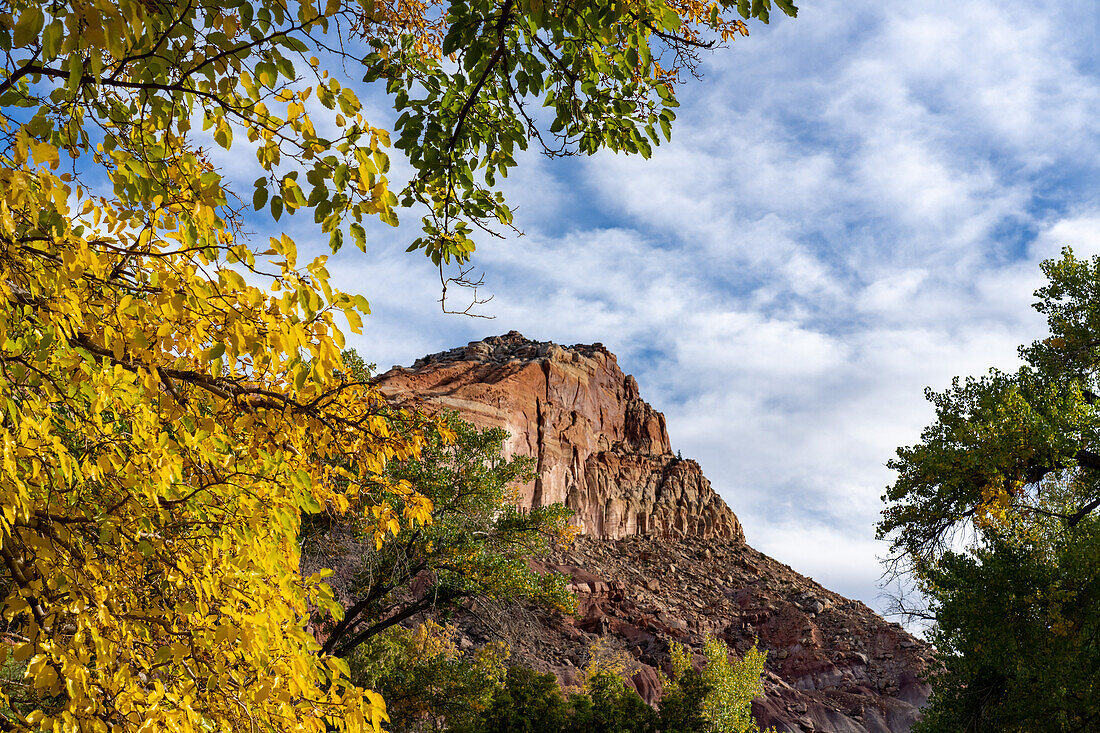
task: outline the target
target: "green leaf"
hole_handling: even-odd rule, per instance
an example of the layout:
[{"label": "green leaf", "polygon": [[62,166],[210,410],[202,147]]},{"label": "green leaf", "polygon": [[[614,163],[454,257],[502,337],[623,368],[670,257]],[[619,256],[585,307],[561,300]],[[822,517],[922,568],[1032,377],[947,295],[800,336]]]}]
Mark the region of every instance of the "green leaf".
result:
[{"label": "green leaf", "polygon": [[66,70],[68,74],[66,85],[66,90],[70,93],[75,93],[81,83],[84,71],[83,63],[80,54],[73,53],[69,55],[66,66]]},{"label": "green leaf", "polygon": [[292,62],[287,58],[281,55],[276,57],[275,63],[277,71],[289,80],[294,80],[296,76],[295,70]]},{"label": "green leaf", "polygon": [[37,38],[43,26],[44,18],[41,8],[36,4],[31,4],[19,17],[13,32],[13,43],[16,48],[28,46]]},{"label": "green leaf", "polygon": [[269,194],[266,186],[266,182],[262,185],[258,185],[255,190],[253,196],[253,205],[255,210],[259,211],[264,208],[268,200]]},{"label": "green leaf", "polygon": [[365,252],[366,248],[366,237],[364,228],[359,223],[352,223],[349,228],[351,234],[356,245],[361,251]]},{"label": "green leaf", "polygon": [[59,20],[55,20],[45,27],[42,37],[43,57],[47,60],[51,60],[57,57],[60,51],[60,43],[63,35],[64,27],[63,23]]},{"label": "green leaf", "polygon": [[798,8],[791,0],[774,0],[776,5],[787,15],[790,17],[797,17]]}]

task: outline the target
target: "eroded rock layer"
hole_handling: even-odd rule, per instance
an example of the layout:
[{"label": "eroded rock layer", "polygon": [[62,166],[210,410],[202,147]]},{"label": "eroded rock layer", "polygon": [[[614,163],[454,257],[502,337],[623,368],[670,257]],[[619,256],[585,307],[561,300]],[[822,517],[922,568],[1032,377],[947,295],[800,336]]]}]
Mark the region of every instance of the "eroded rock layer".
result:
[{"label": "eroded rock layer", "polygon": [[539,478],[524,488],[520,503],[528,507],[564,501],[587,536],[536,563],[542,570],[568,574],[579,603],[575,617],[507,603],[491,614],[487,605],[456,615],[464,648],[503,636],[510,644],[515,662],[555,674],[566,687],[580,682],[585,661],[599,639],[632,658],[631,683],[648,702],[662,694],[659,670],[668,673],[669,643],[676,640],[698,651],[708,636],[720,637],[741,654],[755,642],[768,652],[764,695],[754,703],[754,715],[762,725],[793,733],[907,733],[915,722],[930,690],[919,678],[931,659],[931,648],[859,602],[846,599],[746,545],[739,522],[692,460],[681,460],[671,450],[663,416],[640,398],[636,381],[619,370],[615,356],[599,344],[568,347],[527,340],[515,332],[419,359],[411,368],[395,368],[380,377],[382,388],[393,397],[456,410],[475,425],[504,427],[512,435],[506,449],[536,458]]},{"label": "eroded rock layer", "polygon": [[574,521],[587,534],[610,539],[636,535],[711,537],[744,541],[738,519],[710,485],[695,461],[680,459],[672,452],[663,415],[640,398],[637,382],[619,368],[615,356],[600,344],[564,347],[548,342],[529,341],[515,331],[420,359],[410,368],[397,367],[379,377],[381,389],[393,396],[459,412],[464,418],[482,427],[499,426],[510,432],[506,451],[536,458],[538,478],[522,490],[521,505],[530,508],[563,501],[574,513]]}]

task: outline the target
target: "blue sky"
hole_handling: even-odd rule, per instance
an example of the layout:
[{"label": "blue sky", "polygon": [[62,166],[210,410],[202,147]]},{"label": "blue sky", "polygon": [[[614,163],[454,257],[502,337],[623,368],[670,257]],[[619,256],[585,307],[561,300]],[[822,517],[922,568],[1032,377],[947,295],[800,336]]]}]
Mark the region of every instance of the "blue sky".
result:
[{"label": "blue sky", "polygon": [[[564,343],[603,341],[638,380],[644,397],[667,415],[673,447],[694,458],[741,519],[750,543],[836,590],[880,608],[877,559],[886,549],[873,538],[882,490],[892,479],[885,465],[898,445],[915,442],[932,415],[922,395],[925,385],[943,389],[953,377],[1016,364],[1016,346],[1042,335],[1043,322],[1030,308],[1041,261],[1070,244],[1079,255],[1100,252],[1100,14],[1093,0],[918,2],[804,1],[797,21],[781,18],[707,59],[704,80],[685,86],[674,138],[648,161],[606,154],[562,162],[529,156],[506,185],[525,236],[482,243],[474,261],[494,299],[482,311],[494,321],[441,314],[437,275],[421,256],[402,254],[413,228],[373,229],[367,255],[343,251],[329,263],[337,284],[370,298],[374,312],[354,346],[382,368],[513,328],[532,338]],[[310,240],[304,221],[298,241]]]}]

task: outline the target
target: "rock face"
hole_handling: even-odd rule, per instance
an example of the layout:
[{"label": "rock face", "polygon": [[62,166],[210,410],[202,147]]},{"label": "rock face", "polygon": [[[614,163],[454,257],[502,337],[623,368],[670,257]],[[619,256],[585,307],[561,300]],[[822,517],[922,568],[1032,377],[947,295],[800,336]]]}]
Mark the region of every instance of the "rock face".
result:
[{"label": "rock face", "polygon": [[525,489],[520,503],[530,507],[564,500],[585,532],[574,545],[538,562],[540,569],[568,574],[578,599],[578,612],[571,617],[515,604],[456,616],[465,647],[503,637],[511,644],[513,662],[555,674],[565,687],[577,684],[594,641],[602,638],[633,660],[631,683],[651,703],[661,695],[660,669],[668,673],[669,643],[676,640],[699,651],[707,635],[717,636],[740,654],[756,643],[768,652],[764,695],[754,702],[754,715],[763,727],[774,726],[779,732],[908,733],[930,693],[919,677],[931,659],[932,648],[876,614],[862,603],[846,599],[746,545],[739,522],[692,460],[680,460],[671,450],[663,416],[640,398],[635,380],[620,370],[614,356],[599,344],[569,347],[530,341],[514,332],[420,359],[410,369],[396,368],[379,377],[382,389],[396,398],[456,410],[476,425],[504,427],[513,435],[507,449],[536,457],[540,477]]},{"label": "rock face", "polygon": [[529,508],[563,501],[574,513],[574,522],[587,534],[611,539],[635,535],[693,536],[743,540],[742,529],[735,515],[715,492],[695,461],[679,459],[671,450],[663,415],[640,398],[636,380],[619,369],[615,356],[599,344],[564,347],[552,343],[529,341],[515,331],[420,359],[409,369],[397,367],[378,377],[381,390],[400,399],[420,401],[431,407],[456,410],[466,419],[482,427],[503,427],[511,434],[505,450],[536,458],[538,478],[523,489],[520,505]]}]

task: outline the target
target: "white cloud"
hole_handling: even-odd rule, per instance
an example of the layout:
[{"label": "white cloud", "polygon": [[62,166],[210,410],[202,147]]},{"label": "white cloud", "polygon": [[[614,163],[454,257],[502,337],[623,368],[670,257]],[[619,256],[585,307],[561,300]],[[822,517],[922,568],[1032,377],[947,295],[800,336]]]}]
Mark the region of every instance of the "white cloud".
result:
[{"label": "white cloud", "polygon": [[793,322],[766,320],[756,314],[740,312],[720,312],[713,310],[693,315],[676,334],[674,357],[680,364],[689,365],[692,371],[707,373],[720,377],[731,372],[751,374],[755,379],[779,380],[802,379],[818,376],[840,366],[846,356],[840,345],[826,334],[806,329]]},{"label": "white cloud", "polygon": [[1085,214],[1055,220],[1039,234],[1032,246],[1032,255],[1037,258],[1050,258],[1057,257],[1063,247],[1071,247],[1077,257],[1092,257],[1100,254],[1100,210]]},{"label": "white cloud", "polygon": [[886,553],[886,545],[867,537],[836,532],[835,528],[807,523],[779,528],[764,536],[754,537],[751,529],[747,530],[747,540],[758,549],[782,560],[798,572],[810,577],[830,589],[850,597],[857,597],[872,606],[881,606],[877,591],[871,598],[867,597],[868,589],[867,578],[878,578],[883,573],[877,559]]},{"label": "white cloud", "polygon": [[916,441],[931,416],[922,388],[945,388],[951,377],[1016,366],[1016,346],[1042,335],[1043,322],[1029,307],[1041,278],[1037,264],[1067,243],[1080,255],[1100,252],[1100,85],[1097,52],[1078,22],[1093,6],[1078,0],[908,4],[823,0],[805,5],[797,21],[780,20],[714,57],[704,82],[687,86],[673,144],[661,147],[650,161],[610,155],[565,162],[528,158],[507,185],[527,237],[484,241],[476,259],[496,297],[488,308],[495,322],[440,315],[437,273],[420,256],[400,254],[413,228],[374,232],[368,256],[335,257],[329,268],[343,287],[368,294],[376,312],[355,344],[383,368],[513,327],[530,337],[567,343],[601,341],[618,353],[623,368],[636,374],[645,396],[668,415],[672,444],[698,460],[742,520],[751,542],[826,585],[880,607],[874,526],[894,447]]}]

